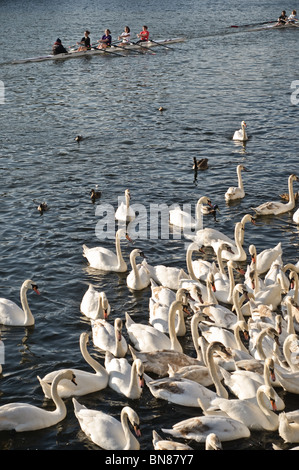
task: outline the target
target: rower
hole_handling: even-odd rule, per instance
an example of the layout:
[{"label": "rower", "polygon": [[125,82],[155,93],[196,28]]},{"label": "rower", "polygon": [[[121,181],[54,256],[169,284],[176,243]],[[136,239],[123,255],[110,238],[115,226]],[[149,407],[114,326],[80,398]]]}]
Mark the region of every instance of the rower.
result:
[{"label": "rower", "polygon": [[57,38],[57,39],[52,48],[52,54],[55,55],[63,53],[68,53],[68,52],[62,44],[62,43],[60,39],[61,38]]},{"label": "rower", "polygon": [[100,43],[99,46],[96,47],[99,49],[104,49],[111,46],[112,39],[110,30],[106,28],[105,33],[100,40],[97,41]]},{"label": "rower", "polygon": [[276,25],[282,25],[286,24],[286,23],[288,19],[287,15],[285,10],[283,10],[277,21]]},{"label": "rower", "polygon": [[118,40],[122,40],[122,42],[118,45],[123,46],[124,46],[130,43],[131,39],[131,35],[129,26],[125,26],[124,31],[118,38]]},{"label": "rower", "polygon": [[82,51],[89,50],[91,48],[90,37],[89,38],[90,33],[87,29],[84,33],[84,37],[82,38],[80,42],[77,42],[78,45],[82,44],[81,45],[78,49],[78,51]]},{"label": "rower", "polygon": [[141,39],[137,42],[142,42],[150,40],[149,39],[149,33],[148,28],[145,24],[143,27],[143,30],[136,36],[140,38]]},{"label": "rower", "polygon": [[299,20],[298,19],[296,16],[296,10],[293,10],[291,14],[288,18],[288,21],[286,22],[291,23],[296,23],[294,22]]}]

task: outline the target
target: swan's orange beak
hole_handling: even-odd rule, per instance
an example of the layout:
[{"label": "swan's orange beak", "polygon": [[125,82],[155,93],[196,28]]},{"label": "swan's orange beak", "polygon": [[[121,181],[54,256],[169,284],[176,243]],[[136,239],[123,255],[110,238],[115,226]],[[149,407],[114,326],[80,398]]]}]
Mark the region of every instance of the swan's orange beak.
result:
[{"label": "swan's orange beak", "polygon": [[271,399],[270,401],[272,408],[273,411],[276,411],[277,409],[277,407],[274,399]]},{"label": "swan's orange beak", "polygon": [[104,309],[104,319],[107,320],[108,318],[108,310],[106,309]]},{"label": "swan's orange beak", "polygon": [[32,285],[32,289],[39,295],[40,295],[40,292],[38,290],[38,286],[36,285]]},{"label": "swan's orange beak", "polygon": [[142,374],[140,377],[139,375],[139,384],[140,388],[144,388],[144,378]]},{"label": "swan's orange beak", "polygon": [[137,437],[140,437],[141,436],[141,432],[138,424],[134,423],[134,430]]}]

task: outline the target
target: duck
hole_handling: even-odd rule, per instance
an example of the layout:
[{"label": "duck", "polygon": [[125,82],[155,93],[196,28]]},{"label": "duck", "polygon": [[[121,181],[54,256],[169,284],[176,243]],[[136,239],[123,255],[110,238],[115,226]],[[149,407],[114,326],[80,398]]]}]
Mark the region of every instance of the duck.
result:
[{"label": "duck", "polygon": [[49,207],[47,203],[45,202],[43,202],[39,204],[37,208],[37,209],[40,213],[41,216],[44,212],[45,212],[49,210]]},{"label": "duck", "polygon": [[[148,268],[148,265],[145,260],[145,256],[143,252],[139,249],[135,249],[131,251],[130,256],[131,271],[129,273],[126,279],[127,287],[132,290],[142,290],[146,288],[150,285],[151,279],[151,275]],[[142,257],[144,261],[140,264],[136,264],[136,257]]]},{"label": "duck", "polygon": [[105,351],[109,351],[116,357],[123,357],[126,355],[128,347],[127,342],[125,338],[122,333],[123,323],[120,317],[114,319],[114,326],[107,321],[102,319],[91,320],[93,344],[101,350]]},{"label": "duck", "polygon": [[96,200],[101,198],[101,193],[102,195],[101,191],[97,190],[92,188],[90,192],[90,196],[92,203],[95,203]]},{"label": "duck", "polygon": [[256,246],[253,244],[250,245],[248,249],[251,259],[251,269],[255,269],[258,274],[262,274],[268,271],[271,267],[273,262],[280,258],[283,252],[282,249],[282,244],[280,241],[275,247],[262,250],[261,252],[257,254]]},{"label": "duck", "polygon": [[228,202],[232,200],[241,199],[245,197],[244,185],[243,182],[241,172],[244,171],[248,171],[246,167],[243,165],[238,165],[237,167],[238,187],[229,187],[226,192],[225,195],[225,200]]},{"label": "duck", "polygon": [[55,409],[51,411],[30,404],[22,403],[10,403],[0,406],[0,431],[9,431],[13,430],[17,432],[35,431],[53,426],[60,422],[66,417],[67,411],[65,404],[62,399],[58,394],[57,389],[60,381],[66,379],[75,382],[75,376],[71,370],[64,370],[57,374],[52,383],[51,390],[51,397],[55,405]]},{"label": "duck", "polygon": [[125,202],[121,201],[115,213],[115,217],[118,221],[128,223],[134,220],[136,216],[136,215],[134,211],[130,205],[131,194],[129,189],[125,189]]},{"label": "duck", "polygon": [[198,199],[195,210],[195,220],[192,216],[191,213],[180,209],[180,206],[173,209],[169,210],[169,223],[174,226],[183,229],[184,231],[189,230],[197,230],[201,229],[203,225],[202,218],[202,205],[206,204],[212,207],[211,199],[206,196],[202,196],[202,197]]},{"label": "duck", "polygon": [[36,323],[33,315],[29,307],[27,296],[27,291],[30,289],[39,295],[40,293],[36,284],[32,280],[28,279],[23,282],[23,283],[20,289],[20,300],[22,308],[21,308],[14,302],[8,299],[4,298],[0,298],[0,324],[8,326],[32,326]]},{"label": "duck", "polygon": [[130,316],[126,311],[126,324],[127,332],[131,341],[136,349],[143,352],[149,352],[166,349],[174,350],[179,352],[183,352],[182,347],[177,337],[175,329],[175,318],[177,311],[183,308],[183,304],[182,300],[176,300],[171,305],[169,310],[168,325],[169,337],[151,325],[134,322]]},{"label": "duck", "polygon": [[203,170],[208,169],[208,158],[202,158],[199,160],[195,159],[197,158],[195,156],[193,159],[193,165],[192,169],[197,170]]},{"label": "duck", "polygon": [[120,243],[120,238],[125,238],[129,241],[132,241],[127,233],[124,229],[118,229],[115,235],[115,242],[116,254],[111,250],[104,247],[98,246],[92,248],[88,248],[85,244],[82,245],[83,251],[83,256],[88,260],[90,267],[104,271],[121,272],[126,272],[128,269],[127,264],[123,258]]},{"label": "duck", "polygon": [[83,136],[81,135],[77,135],[74,140],[78,142],[78,143],[82,141],[83,140]]},{"label": "duck", "polygon": [[177,451],[186,450],[193,450],[191,447],[186,444],[170,440],[163,439],[154,429],[152,432],[152,442],[154,450],[166,450],[164,451],[173,450]]},{"label": "duck", "polygon": [[[92,358],[87,349],[87,345],[89,341],[89,333],[83,332],[80,336],[80,347],[81,353],[87,364],[93,368],[94,372],[90,372],[78,369],[70,369],[76,377],[76,384],[70,380],[64,379],[59,382],[57,389],[58,395],[62,398],[67,398],[73,396],[80,396],[95,392],[107,388],[109,375],[106,369],[99,362]],[[46,398],[51,398],[51,387],[54,380],[58,373],[59,374],[67,369],[63,369],[61,370],[55,370],[45,375],[43,378],[37,377]]]},{"label": "duck", "polygon": [[[281,199],[283,199],[283,200],[288,202],[289,200],[289,194],[287,193],[283,193],[281,194],[280,195]],[[296,192],[294,195],[295,201],[297,201],[299,197],[299,192]]]},{"label": "duck", "polygon": [[108,386],[112,389],[130,399],[140,399],[144,386],[144,367],[141,360],[137,358],[133,361],[132,366],[125,357],[119,358],[114,357],[109,351],[106,351],[105,360],[105,367],[109,375]]},{"label": "duck", "polygon": [[288,179],[289,201],[286,203],[278,201],[278,202],[274,201],[266,202],[256,207],[252,208],[257,216],[268,215],[277,215],[285,213],[292,210],[295,206],[295,200],[293,186],[293,181],[299,181],[299,177],[294,174],[291,174]]},{"label": "duck", "polygon": [[133,427],[135,433],[137,437],[141,436],[139,425],[139,416],[131,407],[127,406],[122,408],[120,416],[120,421],[108,414],[98,410],[89,409],[73,398],[74,412],[82,430],[90,440],[103,449],[111,451],[116,450],[140,450],[140,443],[132,433],[129,427],[128,420]]},{"label": "duck", "polygon": [[239,130],[235,131],[233,136],[233,140],[238,141],[243,141],[243,142],[248,140],[248,135],[247,137],[246,129],[247,125],[244,120],[241,123],[241,127]]},{"label": "duck", "polygon": [[87,290],[83,296],[80,306],[80,310],[85,316],[94,320],[100,318],[107,320],[109,316],[111,311],[111,307],[108,300],[105,292],[103,291],[99,292],[93,287],[90,283]]}]

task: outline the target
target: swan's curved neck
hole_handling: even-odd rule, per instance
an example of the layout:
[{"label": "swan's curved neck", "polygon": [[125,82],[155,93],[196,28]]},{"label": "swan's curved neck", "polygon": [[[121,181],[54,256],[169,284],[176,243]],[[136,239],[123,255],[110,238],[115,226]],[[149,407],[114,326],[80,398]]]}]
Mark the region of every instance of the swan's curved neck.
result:
[{"label": "swan's curved neck", "polygon": [[87,339],[83,339],[80,341],[80,345],[81,353],[86,362],[94,369],[96,373],[106,373],[106,372],[105,368],[90,355],[87,349]]},{"label": "swan's curved neck", "polygon": [[265,399],[266,397],[263,387],[259,387],[256,396],[258,405],[270,424],[274,423],[278,420],[278,416],[271,410],[268,408],[267,403]]},{"label": "swan's curved neck", "polygon": [[196,205],[196,212],[195,217],[196,215],[195,224],[195,229],[198,230],[202,229],[203,227],[203,220],[202,207],[202,203],[199,199]]},{"label": "swan's curved neck", "polygon": [[123,259],[120,242],[120,237],[118,232],[117,231],[115,237],[115,241],[116,253],[118,262],[118,266],[120,266],[125,263],[124,259]]},{"label": "swan's curved neck", "polygon": [[223,275],[227,274],[225,272],[223,260],[221,256],[221,253],[223,249],[223,247],[224,246],[220,245],[217,250],[217,259],[219,270],[222,275]]},{"label": "swan's curved neck", "polygon": [[191,279],[198,281],[198,280],[194,272],[192,264],[192,254],[194,250],[192,246],[192,245],[188,247],[186,255],[186,262],[188,273],[189,274]]},{"label": "swan's curved neck", "polygon": [[63,420],[67,413],[66,406],[62,398],[59,396],[57,388],[58,388],[58,384],[61,379],[60,374],[57,374],[54,379],[51,386],[51,396],[55,405],[56,405],[56,409],[50,413],[59,415]]},{"label": "swan's curved neck", "polygon": [[[242,189],[244,188],[243,183],[241,172],[241,168],[238,167],[237,170],[238,182],[238,186],[241,190]],[[245,138],[245,129],[243,126],[243,138]]]},{"label": "swan's curved neck", "polygon": [[229,303],[231,303],[233,298],[233,294],[235,286],[235,283],[233,271],[233,267],[232,267],[229,262],[227,265],[229,278],[229,292],[228,299],[227,299]]},{"label": "swan's curved neck", "polygon": [[283,346],[283,353],[286,360],[291,370],[295,372],[298,372],[298,368],[292,362],[290,346],[290,344],[295,337],[292,338],[293,335],[291,333],[285,340]]},{"label": "swan's curved neck", "polygon": [[245,253],[243,247],[243,241],[244,237],[242,236],[243,228],[241,222],[238,222],[235,226],[235,242],[237,249],[237,254],[238,256]]},{"label": "swan's curved neck", "polygon": [[175,319],[177,310],[182,309],[182,302],[177,300],[171,304],[169,311],[168,323],[169,335],[171,343],[171,349],[182,353],[183,351],[182,347],[179,341],[178,340],[176,333],[175,324]]},{"label": "swan's curved neck", "polygon": [[125,435],[126,445],[123,450],[127,450],[131,448],[131,442],[134,438],[134,437],[130,430],[128,423],[128,416],[127,412],[123,407],[121,414],[121,423],[124,434]]},{"label": "swan's curved neck", "polygon": [[201,361],[205,363],[203,352],[201,352],[198,341],[199,340],[198,325],[200,321],[200,315],[199,313],[195,313],[192,318],[191,325],[191,334],[194,346],[196,353],[197,357],[196,355],[197,360]]},{"label": "swan's curved neck", "polygon": [[245,321],[245,319],[242,312],[240,304],[239,295],[239,293],[237,289],[234,289],[233,292],[233,303],[237,317],[238,321]]},{"label": "swan's curved neck", "polygon": [[240,322],[237,322],[234,328],[234,335],[237,345],[237,349],[242,350],[240,351],[248,352],[245,346],[241,340],[240,333],[242,329],[242,328],[239,323]]},{"label": "swan's curved neck", "polygon": [[207,365],[209,369],[209,371],[215,386],[216,392],[220,397],[228,399],[228,393],[226,389],[222,384],[219,378],[214,360],[213,356],[214,352],[214,347],[213,343],[211,344],[210,344],[207,350]]},{"label": "swan's curved neck", "polygon": [[263,330],[257,335],[256,342],[256,349],[258,353],[260,360],[264,360],[266,359],[266,355],[263,349],[262,342],[264,338],[267,334],[267,329]]},{"label": "swan's curved neck", "polygon": [[293,188],[293,178],[291,177],[289,177],[288,185],[289,197],[289,205],[294,205],[295,203],[295,198]]},{"label": "swan's curved neck", "polygon": [[116,319],[114,324],[115,336],[115,343],[116,345],[114,357],[121,357],[122,351],[122,333],[116,324]]},{"label": "swan's curved neck", "polygon": [[21,287],[20,292],[20,299],[23,311],[24,311],[24,323],[25,325],[29,323],[30,324],[34,323],[34,318],[30,309],[29,306],[27,298],[27,288],[25,284],[24,283]]}]

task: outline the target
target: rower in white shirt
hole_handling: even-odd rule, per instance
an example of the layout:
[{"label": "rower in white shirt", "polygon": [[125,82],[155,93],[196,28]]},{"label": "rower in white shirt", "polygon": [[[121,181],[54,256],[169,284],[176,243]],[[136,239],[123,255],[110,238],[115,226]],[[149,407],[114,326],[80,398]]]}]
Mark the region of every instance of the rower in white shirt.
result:
[{"label": "rower in white shirt", "polygon": [[124,29],[124,31],[118,38],[118,40],[122,40],[122,42],[118,45],[122,46],[126,46],[125,45],[130,43],[131,39],[131,36],[130,29],[127,25]]}]

